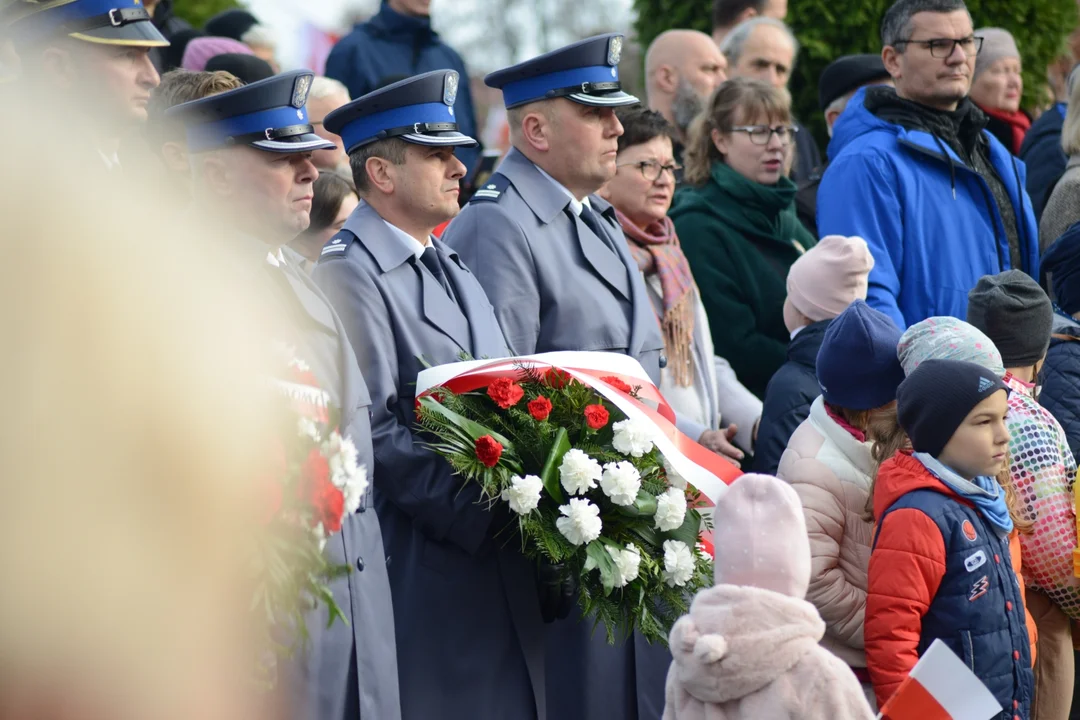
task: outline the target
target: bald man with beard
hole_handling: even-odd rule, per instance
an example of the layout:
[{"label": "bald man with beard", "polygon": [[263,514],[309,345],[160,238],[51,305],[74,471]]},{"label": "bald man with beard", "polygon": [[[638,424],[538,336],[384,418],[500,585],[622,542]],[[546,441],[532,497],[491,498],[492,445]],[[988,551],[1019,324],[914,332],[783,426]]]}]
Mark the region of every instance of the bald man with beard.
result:
[{"label": "bald man with beard", "polygon": [[645,59],[647,103],[651,109],[658,112],[676,128],[679,142],[675,149],[676,158],[682,158],[682,145],[686,139],[686,132],[692,120],[700,113],[711,94],[727,77],[727,61],[710,35],[695,30],[673,29],[660,34],[649,46]]}]

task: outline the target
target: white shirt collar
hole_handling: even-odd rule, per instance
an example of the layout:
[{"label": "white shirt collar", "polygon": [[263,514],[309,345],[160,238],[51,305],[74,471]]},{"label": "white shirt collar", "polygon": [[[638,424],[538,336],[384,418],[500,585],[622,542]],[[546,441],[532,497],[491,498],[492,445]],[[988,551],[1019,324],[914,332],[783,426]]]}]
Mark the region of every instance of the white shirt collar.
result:
[{"label": "white shirt collar", "polygon": [[806,327],[805,325],[796,328],[790,332],[790,339],[792,340]]},{"label": "white shirt collar", "polygon": [[384,219],[383,220],[393,233],[414,255],[419,260],[428,246],[418,240]]},{"label": "white shirt collar", "polygon": [[587,196],[582,200],[578,200],[568,189],[539,166],[535,166],[537,170],[560,190],[564,194],[568,197],[572,211],[576,215],[580,216],[583,206],[588,206],[591,210],[591,205]]},{"label": "white shirt collar", "polygon": [[276,253],[272,252],[267,252],[267,263],[274,267],[284,267],[286,264],[285,257],[280,247]]},{"label": "white shirt collar", "polygon": [[111,171],[120,167],[120,162],[118,154],[115,152],[110,155],[99,149],[98,151],[106,167],[106,169]]}]

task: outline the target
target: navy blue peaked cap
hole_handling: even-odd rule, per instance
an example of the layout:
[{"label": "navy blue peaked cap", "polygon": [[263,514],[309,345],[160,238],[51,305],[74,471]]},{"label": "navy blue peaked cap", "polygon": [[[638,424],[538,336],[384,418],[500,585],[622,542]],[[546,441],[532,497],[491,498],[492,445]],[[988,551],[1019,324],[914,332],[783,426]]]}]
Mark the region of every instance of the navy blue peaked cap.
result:
[{"label": "navy blue peaked cap", "polygon": [[617,32],[588,38],[513,66],[492,73],[485,77],[485,85],[502,90],[506,107],[511,108],[540,100],[563,97],[584,105],[611,107],[637,104],[639,100],[621,90],[618,67],[623,44],[623,36]]},{"label": "navy blue peaked cap", "polygon": [[164,47],[170,44],[153,24],[149,13],[139,0],[72,0],[68,2],[43,2],[39,0],[13,0],[3,12],[11,25],[10,36],[22,43],[36,42],[46,38],[66,35],[83,41],[101,44],[140,47]]},{"label": "navy blue peaked cap", "polygon": [[280,74],[227,92],[175,106],[166,112],[166,117],[186,125],[189,152],[198,153],[236,145],[249,145],[261,150],[283,153],[299,153],[322,149],[332,149],[334,145],[315,134],[308,120],[306,104],[314,74],[306,69]]},{"label": "navy blue peaked cap", "polygon": [[324,128],[342,137],[347,152],[379,140],[396,137],[410,143],[432,146],[476,146],[478,141],[459,132],[454,109],[460,80],[457,72],[450,70],[437,70],[401,80],[371,92],[331,112],[324,120]]}]

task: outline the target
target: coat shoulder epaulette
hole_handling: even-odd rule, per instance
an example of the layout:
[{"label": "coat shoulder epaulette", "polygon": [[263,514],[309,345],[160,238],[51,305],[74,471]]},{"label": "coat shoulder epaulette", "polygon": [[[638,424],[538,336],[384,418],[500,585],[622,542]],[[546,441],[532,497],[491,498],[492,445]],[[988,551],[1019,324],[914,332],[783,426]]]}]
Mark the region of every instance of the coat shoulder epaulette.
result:
[{"label": "coat shoulder epaulette", "polygon": [[499,173],[493,173],[482,187],[475,191],[469,202],[497,202],[502,196],[505,191],[511,184],[509,178]]},{"label": "coat shoulder epaulette", "polygon": [[345,257],[345,250],[358,238],[351,232],[343,230],[335,234],[331,240],[325,245],[320,254],[319,262],[323,262],[329,260],[340,257]]}]

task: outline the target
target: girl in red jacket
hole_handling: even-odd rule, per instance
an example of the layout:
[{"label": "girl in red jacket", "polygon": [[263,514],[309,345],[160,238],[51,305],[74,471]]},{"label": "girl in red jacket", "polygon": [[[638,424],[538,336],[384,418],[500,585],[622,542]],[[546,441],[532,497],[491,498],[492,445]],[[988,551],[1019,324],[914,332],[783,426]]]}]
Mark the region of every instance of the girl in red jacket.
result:
[{"label": "girl in red jacket", "polygon": [[1028,634],[1022,582],[1012,563],[1019,561],[1012,497],[995,477],[1007,468],[1009,434],[1004,421],[1009,390],[995,374],[973,363],[931,359],[921,364],[897,389],[897,420],[910,439],[912,450],[899,452],[880,466],[874,490],[874,511],[877,527],[869,565],[865,633],[867,665],[880,707],[887,701],[932,642],[940,638],[966,663],[1002,704],[1003,718],[1028,719],[1033,694],[1032,647]]}]

